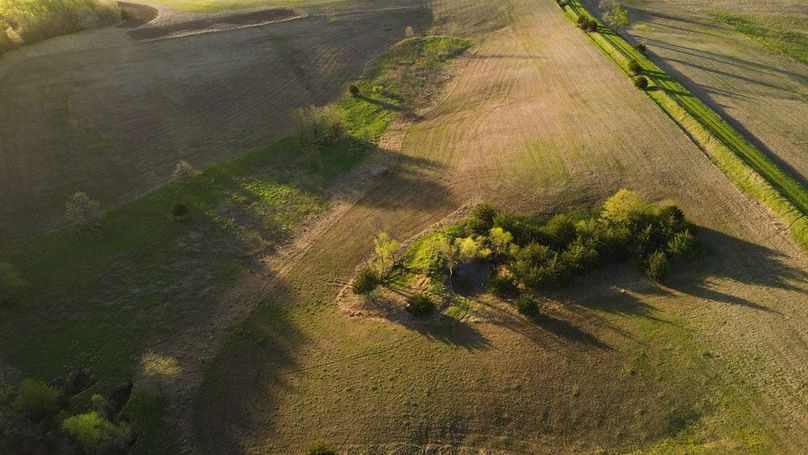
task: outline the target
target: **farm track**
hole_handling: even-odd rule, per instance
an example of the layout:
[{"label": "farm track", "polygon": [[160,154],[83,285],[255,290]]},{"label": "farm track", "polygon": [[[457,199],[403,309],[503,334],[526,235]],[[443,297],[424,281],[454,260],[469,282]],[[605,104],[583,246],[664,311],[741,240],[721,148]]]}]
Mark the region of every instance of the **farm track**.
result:
[{"label": "farm track", "polygon": [[[427,373],[407,366],[406,360],[419,356],[409,349],[429,351],[430,338],[402,327],[349,320],[330,304],[352,272],[368,255],[373,234],[385,229],[399,239],[408,239],[470,200],[488,199],[512,210],[543,211],[595,204],[620,187],[634,188],[650,198],[673,200],[707,230],[703,235],[711,251],[696,279],[657,293],[645,289],[635,297],[658,314],[685,318],[721,360],[725,374],[761,393],[764,405],[755,417],[775,424],[780,448],[795,453],[808,442],[799,430],[806,426],[806,335],[801,328],[808,315],[804,258],[779,222],[735,188],[698,148],[558,11],[553,2],[511,0],[494,5],[470,0],[433,1],[436,16],[447,19],[442,28],[475,32],[469,24],[489,30],[507,25],[487,37],[457,72],[453,92],[405,135],[401,160],[373,191],[348,208],[290,265],[284,280],[266,300],[290,313],[266,330],[272,344],[225,351],[215,359],[196,404],[196,435],[205,451],[287,452],[300,449],[314,433],[356,448],[404,447],[405,434],[425,444],[449,444],[506,451],[508,442],[520,450],[591,450],[586,440],[623,447],[585,416],[554,415],[551,425],[540,416],[559,411],[561,391],[551,386],[530,390],[477,387],[468,378],[528,377],[530,384],[554,384],[554,375],[614,374],[603,364],[620,355],[585,351],[563,372],[535,370],[555,358],[550,345],[524,351],[522,332],[484,323],[462,336],[455,360],[437,359],[436,383]],[[416,423],[404,419],[400,402],[415,391],[393,387],[358,400],[349,390],[362,386],[369,358],[382,371],[407,370],[409,380],[434,387],[442,405],[419,410],[434,430],[423,436]],[[593,405],[613,409],[610,418],[642,436],[643,419],[620,409],[648,405],[640,390],[637,397],[606,380],[590,391]],[[501,428],[508,441],[489,434],[501,408],[516,410]],[[619,348],[628,346],[609,328],[597,333]],[[588,299],[619,299],[611,291],[595,289]],[[576,436],[558,429],[575,422]],[[243,422],[238,428],[222,425],[222,420]],[[515,353],[503,364],[501,351]],[[563,341],[552,345],[563,351]]]},{"label": "farm track", "polygon": [[[199,168],[239,155],[278,138],[290,128],[289,111],[297,106],[330,102],[381,53],[402,37],[406,26],[422,27],[430,19],[420,0],[383,0],[364,12],[349,4],[313,8],[309,17],[292,21],[174,39],[138,42],[128,37],[129,29],[105,29],[61,37],[7,54],[0,63],[0,193],[0,237],[11,238],[39,233],[62,225],[65,199],[75,191],[85,191],[109,208],[134,198],[166,182],[176,162],[186,160]],[[200,15],[163,10],[148,27],[198,20]]]}]

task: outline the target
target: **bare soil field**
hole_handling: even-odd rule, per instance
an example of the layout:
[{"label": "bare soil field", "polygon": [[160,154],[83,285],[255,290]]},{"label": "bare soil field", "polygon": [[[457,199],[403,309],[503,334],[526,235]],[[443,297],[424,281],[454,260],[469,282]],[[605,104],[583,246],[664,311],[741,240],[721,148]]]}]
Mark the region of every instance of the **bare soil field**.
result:
[{"label": "bare soil field", "polygon": [[[322,105],[338,97],[347,81],[355,79],[378,54],[403,37],[405,27],[425,28],[432,16],[419,0],[406,1],[377,1],[362,9],[345,2],[304,11],[307,18],[174,39],[137,41],[128,34],[156,27],[184,27],[178,23],[210,20],[200,13],[179,13],[160,7],[158,17],[142,28],[111,28],[61,37],[11,52],[0,61],[0,187],[0,236],[11,237],[34,234],[62,225],[66,197],[77,191],[85,191],[108,208],[132,199],[166,182],[175,164],[182,158],[201,168],[228,157],[237,156],[278,137],[290,129],[289,110],[307,104]],[[219,13],[220,20],[234,22],[230,13]]]},{"label": "bare soil field", "polygon": [[[645,41],[654,60],[741,131],[757,146],[804,183],[808,180],[808,124],[805,120],[808,110],[808,65],[776,52],[732,27],[717,20],[714,15],[724,13],[753,20],[774,33],[786,32],[808,34],[808,6],[803,2],[792,1],[760,2],[711,2],[696,0],[641,0],[628,3],[633,24],[627,33],[636,41]],[[593,11],[598,2],[587,0]]]},{"label": "bare soil field", "polygon": [[[200,393],[196,397],[195,438],[203,453],[298,453],[318,438],[334,442],[344,453],[490,452],[689,451],[746,452],[758,450],[795,453],[806,445],[806,335],[802,329],[807,316],[806,261],[781,224],[732,185],[686,136],[563,16],[553,2],[450,0],[431,2],[440,30],[483,37],[475,50],[456,71],[454,83],[446,98],[403,135],[400,159],[363,198],[327,216],[331,220],[272,284],[257,294],[258,308],[232,334],[205,374]],[[382,229],[405,241],[472,201],[487,199],[513,210],[544,213],[572,207],[592,207],[620,187],[631,188],[652,199],[675,201],[700,226],[707,251],[701,262],[665,287],[652,286],[633,271],[618,269],[588,278],[573,290],[548,296],[544,304],[548,319],[538,324],[527,323],[508,309],[484,300],[472,300],[466,313],[451,321],[420,323],[350,317],[334,300],[354,271],[370,254],[372,237]]]}]

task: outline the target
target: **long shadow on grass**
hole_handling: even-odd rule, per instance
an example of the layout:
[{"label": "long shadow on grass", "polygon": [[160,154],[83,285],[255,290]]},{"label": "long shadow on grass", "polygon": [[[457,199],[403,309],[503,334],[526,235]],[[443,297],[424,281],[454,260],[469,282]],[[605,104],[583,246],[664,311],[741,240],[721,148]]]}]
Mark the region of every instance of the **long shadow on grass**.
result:
[{"label": "long shadow on grass", "polygon": [[716,280],[729,280],[757,287],[802,292],[805,288],[795,285],[806,281],[806,272],[788,265],[783,254],[763,246],[755,244],[706,228],[701,228],[698,235],[704,247],[698,257],[688,264],[683,264],[676,267],[666,284],[673,289],[696,297],[733,305],[738,305],[765,312],[778,313],[769,307],[742,297],[725,293],[713,284]]}]

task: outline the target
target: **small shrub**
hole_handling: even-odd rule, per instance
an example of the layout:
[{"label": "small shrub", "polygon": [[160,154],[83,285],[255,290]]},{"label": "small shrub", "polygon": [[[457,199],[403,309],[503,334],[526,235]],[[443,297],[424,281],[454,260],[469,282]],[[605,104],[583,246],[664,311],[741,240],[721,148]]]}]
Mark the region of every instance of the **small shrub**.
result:
[{"label": "small shrub", "polygon": [[360,93],[360,90],[358,86],[354,84],[351,84],[348,89],[349,93],[352,97],[358,97]]},{"label": "small shrub", "polygon": [[65,216],[69,224],[79,227],[93,227],[99,224],[103,215],[98,201],[92,200],[85,192],[77,192],[68,199],[66,206]]},{"label": "small shrub", "polygon": [[416,317],[425,317],[435,312],[436,306],[430,297],[422,293],[418,293],[407,298],[407,303],[404,310]]},{"label": "small shrub", "polygon": [[604,203],[600,218],[612,225],[617,225],[629,223],[636,219],[645,209],[647,205],[635,192],[624,189],[620,189]]},{"label": "small shrub", "polygon": [[185,217],[189,212],[188,206],[182,203],[179,203],[174,206],[172,210],[172,214],[173,218],[177,219],[181,219]]},{"label": "small shrub", "polygon": [[592,33],[594,33],[598,31],[599,25],[598,27],[598,22],[595,20],[588,20],[586,26],[586,31]]},{"label": "small shrub", "polygon": [[667,244],[667,252],[674,257],[685,257],[691,255],[696,249],[698,245],[698,242],[695,236],[688,230],[687,230],[674,234]]},{"label": "small shrub", "polygon": [[352,289],[355,294],[362,295],[370,293],[378,287],[380,283],[380,279],[376,271],[369,267],[366,267],[361,270],[352,283]]},{"label": "small shrub", "polygon": [[523,315],[530,317],[537,317],[539,314],[539,303],[534,297],[527,295],[521,295],[516,301],[515,305],[518,312]]},{"label": "small shrub", "polygon": [[415,32],[412,26],[407,26],[404,33],[405,39],[409,39],[414,37],[415,36]]},{"label": "small shrub", "polygon": [[109,421],[96,412],[92,411],[87,413],[72,416],[65,419],[62,425],[63,430],[72,437],[85,453],[91,454],[114,453],[122,451],[128,447],[132,438],[131,428],[124,422],[116,424]]},{"label": "small shrub", "polygon": [[59,404],[60,394],[59,390],[55,387],[40,381],[25,379],[20,384],[17,389],[17,393],[15,404],[18,411],[35,421],[39,421],[43,419],[56,414],[60,408]]},{"label": "small shrub", "polygon": [[344,117],[339,110],[329,107],[305,106],[294,110],[292,116],[298,138],[302,145],[313,145],[332,144],[344,139],[346,130]]},{"label": "small shrub", "polygon": [[11,300],[18,296],[20,292],[29,287],[29,283],[23,279],[18,269],[11,264],[4,262],[0,262],[0,304]]},{"label": "small shrub", "polygon": [[477,234],[482,234],[487,233],[494,225],[494,220],[498,213],[498,210],[489,203],[485,202],[476,206],[473,210],[471,216],[471,226]]},{"label": "small shrub", "polygon": [[582,15],[579,15],[577,19],[577,23],[580,28],[584,30],[586,30],[589,22],[588,18]]},{"label": "small shrub", "polygon": [[645,261],[644,271],[649,278],[656,282],[662,282],[667,272],[668,262],[667,257],[664,252],[657,250],[649,255]]},{"label": "small shrub", "polygon": [[513,277],[498,275],[490,278],[487,287],[488,291],[500,298],[512,298],[518,295],[519,291],[517,284]]},{"label": "small shrub", "polygon": [[171,180],[175,183],[181,183],[186,181],[197,175],[199,172],[188,162],[184,160],[180,160],[176,165],[172,173]]},{"label": "small shrub", "polygon": [[572,272],[582,272],[591,268],[597,264],[599,255],[598,251],[593,244],[587,244],[578,239],[568,245],[568,247],[561,253],[561,258],[565,266]]},{"label": "small shrub", "polygon": [[554,247],[559,248],[563,248],[573,241],[576,236],[576,229],[575,224],[569,216],[561,214],[553,217],[549,220],[542,230],[550,240]]},{"label": "small shrub", "polygon": [[631,74],[633,75],[637,75],[641,73],[642,69],[640,65],[636,60],[632,59],[633,60],[630,60],[628,64],[628,68]]},{"label": "small shrub", "polygon": [[634,80],[634,84],[638,89],[645,90],[649,87],[649,83],[648,79],[644,76],[637,76]]},{"label": "small shrub", "polygon": [[646,44],[641,42],[642,43],[638,43],[634,46],[636,50],[643,54],[645,54],[647,51],[647,46]]},{"label": "small shrub", "polygon": [[333,447],[333,446],[325,442],[316,442],[307,450],[306,455],[337,455],[337,451]]},{"label": "small shrub", "polygon": [[372,89],[372,92],[377,95],[379,95],[383,94],[384,90],[384,89],[382,85],[374,85]]}]

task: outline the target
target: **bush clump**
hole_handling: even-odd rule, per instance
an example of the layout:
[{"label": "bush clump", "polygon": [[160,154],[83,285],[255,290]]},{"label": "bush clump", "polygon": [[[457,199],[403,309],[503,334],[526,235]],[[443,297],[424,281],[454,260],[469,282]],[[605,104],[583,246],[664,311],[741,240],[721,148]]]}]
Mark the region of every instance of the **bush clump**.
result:
[{"label": "bush clump", "polygon": [[362,295],[366,295],[374,290],[381,284],[381,280],[377,272],[372,267],[366,267],[361,270],[352,283],[352,289],[355,294]]},{"label": "bush clump", "polygon": [[331,145],[343,140],[347,136],[344,115],[337,108],[329,107],[305,106],[293,111],[292,115],[296,130],[297,136],[301,144],[305,146],[312,146]]},{"label": "bush clump", "polygon": [[530,317],[537,317],[539,314],[539,303],[536,298],[528,295],[521,295],[516,301],[515,305],[518,312],[523,315]]},{"label": "bush clump", "polygon": [[407,302],[405,306],[405,310],[412,315],[419,318],[428,316],[434,312],[436,308],[436,305],[430,297],[422,293],[418,293],[407,298]]},{"label": "bush clump", "polygon": [[60,408],[60,391],[55,387],[40,381],[25,379],[20,384],[17,389],[17,393],[15,404],[18,411],[35,421],[39,421],[55,414]]},{"label": "bush clump", "polygon": [[200,172],[195,168],[187,161],[181,159],[175,166],[172,172],[171,180],[175,183],[182,183],[189,180],[198,174]]},{"label": "bush clump", "polygon": [[178,220],[184,218],[189,212],[188,206],[182,203],[177,203],[172,209],[172,214],[173,218]]},{"label": "bush clump", "polygon": [[633,59],[628,62],[628,69],[632,75],[638,75],[641,73],[642,69],[640,65],[636,60]]},{"label": "bush clump", "polygon": [[500,298],[511,298],[516,297],[519,293],[518,285],[513,277],[509,276],[503,276],[500,274],[489,279],[487,286],[488,291]]},{"label": "bush clump", "polygon": [[649,84],[649,83],[648,79],[644,76],[636,76],[633,81],[635,86],[639,89],[644,90],[648,88]]},{"label": "bush clump", "polygon": [[647,50],[647,45],[644,43],[641,42],[634,45],[634,46],[636,50],[643,54],[646,54]]},{"label": "bush clump", "polygon": [[132,439],[131,427],[125,422],[114,423],[101,416],[98,412],[92,411],[72,416],[65,419],[61,427],[87,454],[100,454],[121,452],[129,446]]},{"label": "bush clump", "polygon": [[587,32],[598,32],[598,22],[583,15],[578,17],[577,22],[578,26],[583,30]]},{"label": "bush clump", "polygon": [[80,228],[86,228],[95,227],[99,225],[102,218],[103,214],[100,208],[100,203],[92,199],[85,192],[78,192],[70,196],[65,206],[65,217],[69,224],[73,225]]},{"label": "bush clump", "polygon": [[668,259],[664,252],[657,250],[650,254],[646,259],[644,271],[649,278],[656,282],[662,282],[667,274],[668,263]]},{"label": "bush clump", "polygon": [[352,97],[358,97],[360,93],[360,90],[358,86],[354,84],[350,84],[348,91],[349,93]]}]

